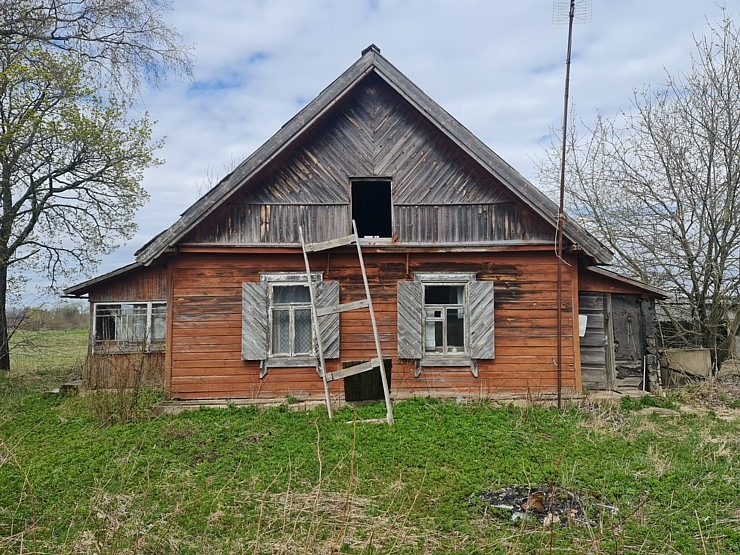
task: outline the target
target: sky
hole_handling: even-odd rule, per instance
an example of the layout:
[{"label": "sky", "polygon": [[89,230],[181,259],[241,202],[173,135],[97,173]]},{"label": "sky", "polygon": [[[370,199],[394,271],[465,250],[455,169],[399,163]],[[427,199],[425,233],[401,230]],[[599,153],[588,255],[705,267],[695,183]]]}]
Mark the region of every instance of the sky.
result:
[{"label": "sky", "polygon": [[[562,121],[568,24],[553,24],[553,15],[567,15],[567,6],[557,9],[565,0],[221,0],[173,0],[168,20],[194,48],[194,80],[171,79],[157,89],[144,89],[138,106],[156,120],[154,135],[165,138],[165,146],[157,154],[165,163],[146,172],[143,185],[152,197],[136,218],[139,229],[134,238],[69,285],[133,262],[135,250],[176,221],[183,211],[250,154],[360,57],[362,49],[375,43],[385,58],[524,176],[537,185],[537,163]],[[579,117],[589,122],[598,114],[611,115],[628,108],[634,91],[648,85],[659,86],[666,81],[666,69],[673,74],[689,69],[695,39],[707,31],[707,21],[715,23],[721,19],[719,4],[712,0],[591,0],[589,20],[574,25],[570,99]]]}]

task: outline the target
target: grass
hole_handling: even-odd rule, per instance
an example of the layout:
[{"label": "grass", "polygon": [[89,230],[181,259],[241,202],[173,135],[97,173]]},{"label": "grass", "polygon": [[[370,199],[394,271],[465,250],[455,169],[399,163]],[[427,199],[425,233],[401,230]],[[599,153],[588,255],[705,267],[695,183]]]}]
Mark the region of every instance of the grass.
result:
[{"label": "grass", "polygon": [[[738,422],[706,416],[647,417],[630,407],[591,405],[564,409],[520,408],[481,402],[466,404],[418,399],[395,404],[396,426],[362,424],[356,420],[384,417],[383,404],[338,410],[332,421],[323,409],[295,413],[286,406],[267,410],[251,408],[212,409],[161,417],[148,416],[130,424],[101,427],[86,396],[52,396],[30,392],[0,397],[0,553],[386,553],[409,554],[448,553],[740,553],[740,505],[738,501]],[[589,522],[545,528],[540,521],[516,521],[478,501],[478,494],[516,484],[543,485],[579,493],[586,507]]]},{"label": "grass", "polygon": [[33,390],[39,391],[53,388],[70,379],[80,378],[81,368],[87,352],[88,330],[59,331],[53,330],[27,331],[18,329],[11,341],[11,371],[8,375],[0,376],[0,393],[7,390],[27,392]]}]

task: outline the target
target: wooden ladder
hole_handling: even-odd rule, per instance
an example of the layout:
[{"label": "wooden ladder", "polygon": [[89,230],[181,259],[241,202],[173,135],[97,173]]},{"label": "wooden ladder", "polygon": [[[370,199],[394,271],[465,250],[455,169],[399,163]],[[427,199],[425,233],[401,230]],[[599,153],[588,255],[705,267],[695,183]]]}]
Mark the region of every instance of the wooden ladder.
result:
[{"label": "wooden ladder", "polygon": [[[333,414],[329,390],[329,382],[369,371],[375,368],[379,368],[386,407],[386,422],[390,425],[394,424],[387,377],[385,371],[377,325],[372,303],[362,252],[355,222],[353,219],[352,224],[353,233],[347,236],[321,242],[305,243],[302,226],[299,226],[299,235],[301,243],[310,295],[313,331],[315,340],[317,362],[324,384],[325,398],[329,417],[333,418]],[[332,372],[327,372],[319,324],[319,318],[328,314],[339,313],[364,308],[368,308],[373,331],[377,357],[362,363]],[[363,280],[366,298],[361,300],[338,305],[334,307],[324,308],[317,308],[315,284],[313,280],[307,253],[318,252],[355,243]]]}]

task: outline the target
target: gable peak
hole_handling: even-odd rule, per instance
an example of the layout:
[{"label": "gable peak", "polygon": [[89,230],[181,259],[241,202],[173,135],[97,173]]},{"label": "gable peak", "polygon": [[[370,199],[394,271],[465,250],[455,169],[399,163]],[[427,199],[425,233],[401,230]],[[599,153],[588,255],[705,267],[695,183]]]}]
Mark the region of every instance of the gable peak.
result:
[{"label": "gable peak", "polygon": [[367,54],[372,52],[373,53],[380,54],[381,52],[380,48],[376,45],[373,43],[361,51],[361,56],[363,56]]}]

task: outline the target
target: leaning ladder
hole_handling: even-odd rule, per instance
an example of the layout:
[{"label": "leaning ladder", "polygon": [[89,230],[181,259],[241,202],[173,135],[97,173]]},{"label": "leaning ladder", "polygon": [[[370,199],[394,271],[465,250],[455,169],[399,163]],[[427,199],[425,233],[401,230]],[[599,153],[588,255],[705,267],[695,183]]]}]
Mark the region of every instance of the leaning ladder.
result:
[{"label": "leaning ladder", "polygon": [[[380,343],[377,325],[372,303],[362,252],[355,222],[353,219],[352,224],[353,233],[347,236],[321,242],[305,243],[302,227],[299,226],[299,235],[301,243],[310,295],[313,331],[315,339],[317,363],[323,380],[327,409],[330,419],[333,415],[329,387],[329,382],[373,370],[379,368],[386,407],[386,420],[389,425],[393,425],[393,416],[388,383]],[[344,312],[364,308],[368,308],[373,331],[377,357],[369,361],[332,372],[327,373],[319,324],[319,318],[328,314]],[[358,301],[351,302],[328,308],[316,308],[316,293],[308,258],[308,253],[323,251],[355,243],[363,280],[366,298]]]}]

